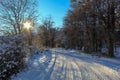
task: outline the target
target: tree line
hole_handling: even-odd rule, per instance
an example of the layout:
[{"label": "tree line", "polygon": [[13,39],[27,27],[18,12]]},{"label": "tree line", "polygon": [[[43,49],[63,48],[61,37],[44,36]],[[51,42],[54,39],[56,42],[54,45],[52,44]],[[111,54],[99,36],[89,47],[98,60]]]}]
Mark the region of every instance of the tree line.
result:
[{"label": "tree line", "polygon": [[106,50],[107,56],[112,57],[114,56],[114,50],[115,42],[115,38],[118,37],[119,33],[117,35],[116,33],[120,28],[120,8],[120,1],[118,0],[71,0],[71,5],[70,3],[71,8],[68,12],[66,16],[65,15],[64,23],[63,32],[65,36],[63,36],[67,39],[66,42],[65,42],[68,47],[84,49],[84,51],[91,52],[98,52],[102,53],[102,49],[105,48],[106,48]]},{"label": "tree line", "polygon": [[114,57],[114,49],[115,45],[120,43],[120,35],[119,37],[120,31],[120,1],[118,0],[70,0],[70,8],[64,18],[63,23],[63,27],[61,28],[56,28],[54,22],[51,17],[48,17],[42,20],[41,24],[35,24],[40,21],[38,16],[39,16],[37,8],[37,1],[35,0],[29,1],[31,0],[3,0],[5,1],[0,1],[0,11],[1,9],[0,16],[0,21],[2,22],[0,30],[0,32],[4,34],[4,35],[21,34],[27,34],[25,30],[23,29],[23,25],[24,21],[28,20],[32,21],[33,25],[31,26],[38,26],[34,28],[38,29],[34,31],[31,28],[29,36],[31,38],[27,38],[25,39],[30,39],[29,42],[32,45],[34,45],[38,47],[60,47],[78,49],[82,50],[85,52],[95,52],[100,53],[101,56],[103,52],[107,54],[106,55],[110,57]]}]

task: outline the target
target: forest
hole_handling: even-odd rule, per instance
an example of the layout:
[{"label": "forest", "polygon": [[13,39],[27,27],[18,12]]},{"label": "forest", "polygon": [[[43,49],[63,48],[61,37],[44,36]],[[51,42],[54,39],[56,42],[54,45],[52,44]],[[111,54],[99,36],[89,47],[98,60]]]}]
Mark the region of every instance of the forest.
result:
[{"label": "forest", "polygon": [[78,50],[86,54],[94,55],[103,57],[108,58],[114,58],[116,57],[115,52],[118,47],[120,47],[120,0],[70,0],[70,6],[69,10],[67,10],[66,14],[63,19],[63,23],[61,27],[56,26],[54,21],[51,16],[47,16],[41,19],[40,20],[40,15],[38,7],[38,3],[37,0],[0,0],[0,53],[0,80],[9,80],[12,75],[18,73],[26,67],[26,62],[28,58],[32,54],[45,51],[50,51],[47,49],[56,48],[63,48],[66,50],[70,49],[71,50]]}]

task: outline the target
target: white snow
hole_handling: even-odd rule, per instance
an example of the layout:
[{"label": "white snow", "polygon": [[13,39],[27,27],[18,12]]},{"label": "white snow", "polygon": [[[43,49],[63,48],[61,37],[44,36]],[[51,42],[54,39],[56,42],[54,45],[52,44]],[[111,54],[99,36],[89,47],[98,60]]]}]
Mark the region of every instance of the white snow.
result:
[{"label": "white snow", "polygon": [[87,55],[83,54],[78,51],[74,50],[67,50],[60,48],[62,49],[58,48],[60,49],[50,49],[50,52],[46,52],[34,55],[29,61],[28,67],[29,65],[29,67],[22,72],[18,73],[17,76],[12,76],[12,80],[120,80],[120,60],[118,59],[101,58],[94,56]]},{"label": "white snow", "polygon": [[116,47],[115,51],[115,55],[120,58],[120,47]]}]

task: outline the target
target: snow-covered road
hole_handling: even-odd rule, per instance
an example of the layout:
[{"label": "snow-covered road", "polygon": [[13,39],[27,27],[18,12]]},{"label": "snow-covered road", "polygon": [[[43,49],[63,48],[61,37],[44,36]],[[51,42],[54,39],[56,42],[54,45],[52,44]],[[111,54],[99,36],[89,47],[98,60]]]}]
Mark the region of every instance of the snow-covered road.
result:
[{"label": "snow-covered road", "polygon": [[117,60],[105,59],[99,59],[96,57],[87,56],[82,54],[82,55],[72,50],[71,51],[69,50],[55,49],[51,49],[51,52],[46,52],[36,55],[29,60],[29,65],[28,69],[27,69],[20,73],[15,77],[14,76],[12,80],[120,80],[120,72],[119,70],[120,66],[120,62],[115,61]]}]

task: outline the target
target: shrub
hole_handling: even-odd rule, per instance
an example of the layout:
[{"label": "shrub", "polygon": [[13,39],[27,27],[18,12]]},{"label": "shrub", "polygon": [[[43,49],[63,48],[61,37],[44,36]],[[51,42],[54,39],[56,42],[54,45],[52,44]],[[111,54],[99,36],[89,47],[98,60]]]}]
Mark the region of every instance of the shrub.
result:
[{"label": "shrub", "polygon": [[0,37],[0,80],[9,80],[11,75],[15,74],[22,70],[25,66],[25,57],[26,53],[25,50],[25,46],[24,37],[21,35],[16,35],[14,36],[4,36]]}]

